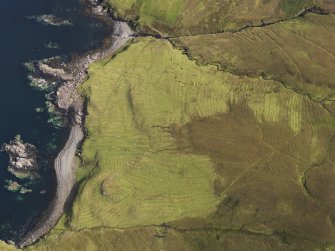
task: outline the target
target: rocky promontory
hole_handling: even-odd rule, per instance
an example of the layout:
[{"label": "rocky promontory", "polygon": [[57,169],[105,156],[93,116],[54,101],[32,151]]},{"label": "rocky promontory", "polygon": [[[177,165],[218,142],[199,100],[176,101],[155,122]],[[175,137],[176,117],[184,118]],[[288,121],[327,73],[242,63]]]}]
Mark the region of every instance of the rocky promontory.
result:
[{"label": "rocky promontory", "polygon": [[8,170],[18,178],[27,178],[33,175],[37,171],[39,166],[37,159],[37,148],[29,143],[24,143],[20,138],[21,137],[17,137],[8,144],[3,144],[0,151],[4,151],[9,154],[9,159]]}]

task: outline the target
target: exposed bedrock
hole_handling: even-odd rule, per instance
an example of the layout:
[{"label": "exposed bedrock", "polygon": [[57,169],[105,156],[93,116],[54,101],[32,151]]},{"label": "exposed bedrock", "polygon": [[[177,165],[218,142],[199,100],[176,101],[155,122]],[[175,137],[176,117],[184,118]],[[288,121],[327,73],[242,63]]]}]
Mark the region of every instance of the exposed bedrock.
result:
[{"label": "exposed bedrock", "polygon": [[26,178],[30,176],[37,171],[39,167],[37,159],[37,148],[29,143],[24,143],[19,137],[15,137],[17,138],[13,140],[8,144],[3,144],[1,150],[9,154],[9,161],[8,170],[13,174],[19,178]]}]

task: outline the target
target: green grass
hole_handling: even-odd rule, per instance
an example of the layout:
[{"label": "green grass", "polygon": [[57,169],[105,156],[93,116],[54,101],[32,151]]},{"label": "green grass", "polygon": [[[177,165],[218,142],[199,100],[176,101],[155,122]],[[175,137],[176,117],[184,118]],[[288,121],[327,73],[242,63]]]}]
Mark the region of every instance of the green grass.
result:
[{"label": "green grass", "polygon": [[285,12],[288,16],[291,16],[296,14],[300,11],[307,7],[311,6],[313,3],[313,1],[312,0],[308,1],[304,0],[282,0],[283,8]]},{"label": "green grass", "polygon": [[118,15],[128,19],[138,21],[139,28],[146,32],[153,33],[158,33],[162,35],[181,35],[211,33],[216,33],[229,30],[237,30],[250,25],[258,26],[265,22],[273,22],[280,19],[287,19],[314,5],[325,9],[325,11],[332,12],[334,7],[332,4],[321,0],[269,0],[265,1],[261,0],[238,0],[231,1],[211,0],[163,0],[159,1],[151,0],[107,0],[111,5]]},{"label": "green grass", "polygon": [[308,94],[315,100],[332,99],[335,94],[335,87],[333,77],[333,67],[335,63],[335,49],[333,45],[335,28],[334,30],[335,15],[331,15],[325,16],[313,14],[309,14],[302,18],[278,23],[271,26],[251,28],[234,34],[228,33],[213,35],[205,35],[193,37],[185,37],[175,40],[176,44],[188,50],[189,55],[200,63],[218,63],[222,68],[239,75],[259,76],[261,75],[268,79],[273,79],[283,83],[288,87],[301,93]]},{"label": "green grass", "polygon": [[125,15],[125,13],[126,11],[131,9],[132,7],[136,2],[136,0],[109,0],[110,4],[113,6],[117,6],[117,10],[119,11],[121,15]]},{"label": "green grass", "polygon": [[[215,250],[270,250],[287,250],[291,251],[298,250],[313,250],[317,251],[319,246],[307,240],[290,240],[290,244],[283,244],[281,238],[276,236],[253,235],[240,233],[237,231],[230,231],[224,232],[212,230],[212,231],[199,230],[187,231],[178,231],[162,227],[144,227],[121,230],[114,230],[106,228],[100,228],[88,230],[70,231],[58,236],[53,236],[48,238],[48,242],[43,242],[38,244],[31,250],[46,251],[64,251],[75,251],[79,250],[84,251],[96,251],[125,250],[129,251],[146,250],[150,251],[167,250],[176,251],[174,250],[192,251]],[[332,251],[331,246],[326,251]]]},{"label": "green grass", "polygon": [[[191,60],[167,40],[148,38],[138,38],[122,52],[91,65],[89,71],[90,79],[83,84],[82,91],[88,101],[88,114],[86,124],[88,135],[83,147],[83,165],[79,168],[77,179],[81,185],[71,211],[63,217],[54,231],[29,250],[241,250],[321,250],[332,247],[335,203],[333,196],[335,173],[335,135],[334,102],[330,101],[321,104],[284,86],[279,80],[292,88],[303,89],[316,99],[332,93],[332,33],[323,31],[332,29],[333,16],[308,15],[302,19],[284,22],[262,28],[249,29],[235,34],[226,33],[221,35],[185,37],[173,41],[180,46],[188,48],[188,53],[198,61]],[[215,64],[234,73],[219,70],[209,63]],[[144,9],[156,8],[154,1]]]},{"label": "green grass", "polygon": [[179,16],[180,16],[180,11],[184,2],[183,0],[179,0],[163,1],[158,2],[154,0],[145,0],[141,1],[131,0],[122,1],[116,0],[110,0],[110,4],[113,6],[117,6],[117,10],[119,13],[119,15],[131,15],[136,11],[140,16],[140,23],[145,24],[143,25],[148,25],[154,22],[163,23],[169,25],[175,25]]},{"label": "green grass", "polygon": [[[180,154],[169,132],[164,129],[176,124],[186,124],[196,117],[206,117],[229,111],[228,103],[231,98],[235,102],[244,97],[231,96],[234,83],[241,83],[240,78],[216,71],[215,67],[198,67],[179,51],[172,48],[166,41],[162,42],[150,39],[139,41],[127,50],[110,61],[106,60],[92,65],[90,69],[91,79],[84,84],[84,91],[89,97],[90,103],[87,121],[89,136],[84,146],[84,155],[87,168],[95,165],[94,177],[90,178],[77,199],[73,208],[73,217],[69,223],[74,227],[88,227],[106,225],[117,227],[127,227],[137,225],[157,224],[182,218],[206,216],[213,210],[218,201],[214,194],[214,185],[215,174],[210,159],[203,155]],[[262,103],[255,104],[251,101],[248,105],[255,113],[259,120],[279,120],[281,116],[285,116],[285,107],[279,113],[278,106],[261,111]],[[251,85],[262,82],[258,89],[265,88],[265,81],[249,79]]]},{"label": "green grass", "polygon": [[[74,203],[71,214],[64,218],[64,225],[35,247],[41,248],[49,246],[50,250],[65,249],[100,250],[109,245],[117,249],[135,250],[139,247],[145,250],[203,250],[205,246],[215,250],[248,247],[249,250],[267,250],[267,246],[275,250],[296,250],[309,248],[313,250],[321,244],[332,240],[334,232],[328,222],[334,204],[326,202],[331,199],[332,185],[326,179],[335,175],[331,167],[334,158],[329,156],[334,134],[334,118],[318,104],[301,95],[287,89],[277,82],[260,78],[241,77],[217,70],[215,66],[200,66],[172,47],[168,41],[149,38],[138,39],[124,51],[114,57],[92,64],[89,71],[90,78],[83,86],[83,90],[89,101],[87,122],[88,136],[83,149],[84,165],[79,169],[78,180],[84,180]],[[311,166],[320,166],[325,172],[314,172]],[[172,228],[154,227],[167,222]],[[319,189],[322,183],[330,184],[327,189]],[[318,197],[317,203],[307,191]],[[190,232],[177,229],[197,229]]]},{"label": "green grass", "polygon": [[[196,66],[178,51],[174,51],[166,42],[162,43],[148,39],[134,44],[128,50],[117,56],[112,60],[93,64],[90,68],[90,80],[83,85],[83,90],[89,97],[89,113],[86,124],[89,134],[84,146],[83,156],[86,164],[84,168],[92,168],[93,162],[95,166],[94,176],[87,181],[84,188],[76,200],[73,209],[73,216],[70,223],[72,227],[88,227],[106,225],[116,227],[128,227],[138,225],[158,224],[186,217],[198,217],[205,216],[214,211],[218,201],[213,191],[213,185],[215,178],[215,173],[209,158],[205,156],[180,154],[175,148],[173,138],[162,128],[175,124],[185,123],[191,119],[195,104],[189,113],[181,104],[184,98],[179,92],[190,90],[190,98],[197,95],[196,89],[188,82],[189,87],[183,87]],[[193,80],[200,81],[206,77],[202,73],[197,73]],[[172,67],[178,67],[183,70],[178,73]],[[203,102],[210,102],[209,98],[203,97]],[[159,72],[165,74],[163,79]],[[150,78],[146,77],[149,72]]]},{"label": "green grass", "polygon": [[160,22],[171,25],[175,25],[180,15],[180,12],[184,1],[182,0],[174,0],[162,2],[161,1],[159,2],[155,0],[147,0],[143,2],[143,3],[140,10],[143,14],[142,18],[139,22],[148,23],[152,23],[153,21]]}]

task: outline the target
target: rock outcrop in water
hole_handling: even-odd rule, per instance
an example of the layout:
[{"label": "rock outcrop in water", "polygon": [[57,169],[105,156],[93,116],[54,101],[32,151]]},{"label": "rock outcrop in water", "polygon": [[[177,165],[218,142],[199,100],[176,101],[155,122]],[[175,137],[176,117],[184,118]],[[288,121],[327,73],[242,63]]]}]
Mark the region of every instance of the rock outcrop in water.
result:
[{"label": "rock outcrop in water", "polygon": [[27,178],[34,174],[38,169],[39,166],[37,160],[37,148],[29,143],[24,143],[18,136],[15,140],[11,140],[9,144],[3,144],[1,150],[9,154],[9,161],[8,170],[18,178]]},{"label": "rock outcrop in water", "polygon": [[75,182],[75,153],[83,137],[82,125],[85,111],[83,98],[78,90],[78,86],[87,78],[87,70],[90,64],[95,61],[113,53],[126,44],[132,38],[133,33],[126,23],[115,21],[111,21],[108,17],[108,12],[98,4],[92,7],[92,13],[106,19],[106,22],[111,22],[114,28],[113,36],[105,40],[102,48],[72,57],[55,57],[38,61],[34,61],[26,64],[26,68],[30,71],[30,75],[31,85],[47,92],[47,105],[49,114],[60,113],[64,122],[63,126],[72,125],[70,136],[65,146],[55,160],[55,168],[57,180],[57,188],[55,197],[38,224],[33,228],[29,229],[27,234],[17,245],[20,247],[24,247],[35,242],[53,228],[64,211],[65,202],[69,200],[71,191]]},{"label": "rock outcrop in water", "polygon": [[[47,96],[48,100],[47,104],[49,113],[55,115],[50,121],[53,125],[60,127],[70,124],[81,124],[82,122],[84,111],[84,102],[78,90],[78,86],[87,78],[87,69],[91,63],[109,54],[125,40],[129,40],[132,35],[131,29],[126,25],[124,23],[115,21],[114,26],[114,35],[106,41],[105,47],[97,50],[86,53],[76,57],[54,57],[37,61],[30,62],[25,64],[26,68],[30,71],[29,78],[31,82],[31,85],[37,89],[45,91],[49,93]],[[111,45],[115,42],[114,46]]]},{"label": "rock outcrop in water", "polygon": [[[32,87],[38,90],[45,91],[47,99],[46,103],[50,118],[48,122],[54,126],[59,127],[64,127],[75,124],[82,124],[83,116],[85,112],[84,106],[84,102],[78,90],[78,86],[87,78],[87,69],[91,63],[109,54],[124,40],[128,40],[133,34],[130,28],[122,22],[111,19],[111,12],[107,5],[102,0],[89,0],[90,12],[95,16],[102,19],[114,27],[113,35],[105,40],[102,48],[91,51],[75,56],[61,56],[29,62],[24,64],[29,72],[28,78]],[[49,23],[59,23],[55,17],[47,15],[39,16],[38,21],[42,21]]]},{"label": "rock outcrop in water", "polygon": [[4,187],[5,188],[9,191],[14,192],[18,192],[22,194],[31,193],[32,191],[33,190],[29,189],[26,187],[22,185],[15,181],[11,180],[5,180],[5,184],[6,183]]},{"label": "rock outcrop in water", "polygon": [[61,57],[52,57],[52,58],[26,63],[25,66],[30,72],[28,77],[31,82],[31,86],[39,90],[47,92],[47,97],[48,101],[46,103],[50,116],[49,122],[58,127],[62,127],[67,125],[69,121],[65,118],[72,118],[72,115],[67,117],[69,110],[74,111],[75,121],[81,123],[82,109],[83,104],[80,95],[76,89],[77,85],[75,80],[78,66],[72,63],[70,59]]},{"label": "rock outcrop in water", "polygon": [[56,17],[53,15],[41,15],[39,16],[29,16],[28,19],[32,19],[37,21],[38,22],[45,24],[43,25],[61,26],[67,26],[72,25],[72,23],[71,21]]}]

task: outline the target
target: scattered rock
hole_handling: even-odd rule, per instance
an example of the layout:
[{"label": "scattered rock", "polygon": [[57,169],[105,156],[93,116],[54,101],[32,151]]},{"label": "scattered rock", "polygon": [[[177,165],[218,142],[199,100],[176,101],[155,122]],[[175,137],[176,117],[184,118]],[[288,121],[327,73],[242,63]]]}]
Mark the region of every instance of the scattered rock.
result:
[{"label": "scattered rock", "polygon": [[60,68],[54,68],[43,62],[39,62],[37,66],[38,68],[42,73],[44,75],[50,76],[56,79],[60,80],[67,81],[72,79],[72,75],[66,72],[64,69]]},{"label": "scattered rock", "polygon": [[106,5],[105,7],[104,1],[100,0],[89,0],[89,3],[91,7],[91,10],[92,14],[105,17],[108,16],[109,16],[109,9]]},{"label": "scattered rock", "polygon": [[[25,64],[26,68],[30,71],[29,78],[31,86],[39,90],[48,92],[47,97],[49,99],[46,103],[50,117],[49,122],[55,126],[60,127],[66,126],[68,124],[81,124],[84,112],[84,102],[78,90],[78,86],[87,78],[87,69],[91,63],[105,56],[110,51],[103,49],[84,54],[75,58],[57,57],[30,62]],[[111,38],[110,44],[113,40]]]},{"label": "scattered rock", "polygon": [[35,107],[35,112],[40,113],[44,112],[45,110],[45,108],[43,107],[37,107],[36,109]]},{"label": "scattered rock", "polygon": [[74,25],[68,20],[63,19],[53,16],[55,15],[41,15],[39,16],[28,16],[27,18],[29,19],[36,20],[36,21],[41,23],[45,25],[60,26],[65,26]]},{"label": "scattered rock", "polygon": [[6,185],[5,186],[6,189],[12,192],[19,192],[21,194],[31,193],[32,191],[32,190],[25,187],[21,185],[17,182],[12,180],[5,180]]},{"label": "scattered rock", "polygon": [[42,78],[36,78],[29,74],[28,79],[30,82],[30,86],[31,86],[35,89],[41,91],[50,91],[52,86],[53,83],[54,85],[54,82],[52,83],[51,84],[44,79]]},{"label": "scattered rock", "polygon": [[33,191],[31,189],[23,188],[21,188],[20,193],[23,194],[30,193]]},{"label": "scattered rock", "polygon": [[58,49],[61,47],[56,43],[54,43],[50,41],[50,42],[44,44],[43,46],[48,49]]},{"label": "scattered rock", "polygon": [[[100,59],[109,54],[117,48],[119,48],[123,39],[129,39],[133,34],[132,30],[125,23],[111,19],[111,11],[103,0],[89,0],[90,6],[90,12],[98,17],[103,18],[106,22],[110,22],[114,27],[114,33],[112,37],[106,40],[103,48],[80,55],[72,58],[62,57],[54,57],[37,61],[30,62],[25,64],[30,73],[28,77],[32,86],[39,90],[47,92],[47,109],[50,115],[48,122],[57,127],[64,127],[70,124],[81,124],[83,120],[84,110],[84,102],[78,90],[78,86],[87,79],[87,70],[90,64],[95,61]],[[37,17],[30,17],[38,21],[53,25],[66,24],[66,20],[62,20],[50,15],[45,15]],[[54,47],[52,43],[47,46]]]}]

